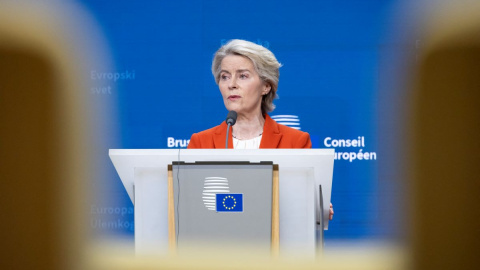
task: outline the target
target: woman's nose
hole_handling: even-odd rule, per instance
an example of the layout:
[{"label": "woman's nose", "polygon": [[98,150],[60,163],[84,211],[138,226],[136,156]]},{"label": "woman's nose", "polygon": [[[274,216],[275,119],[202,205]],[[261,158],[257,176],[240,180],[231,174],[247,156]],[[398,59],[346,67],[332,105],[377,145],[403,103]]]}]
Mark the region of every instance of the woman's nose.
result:
[{"label": "woman's nose", "polygon": [[229,89],[233,89],[237,88],[237,85],[236,80],[237,80],[234,76],[229,82]]}]

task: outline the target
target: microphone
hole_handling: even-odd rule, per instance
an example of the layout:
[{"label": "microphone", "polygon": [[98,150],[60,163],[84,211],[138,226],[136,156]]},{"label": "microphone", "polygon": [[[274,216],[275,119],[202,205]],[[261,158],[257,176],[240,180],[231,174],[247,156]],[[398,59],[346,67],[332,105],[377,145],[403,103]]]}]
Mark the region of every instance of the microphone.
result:
[{"label": "microphone", "polygon": [[234,110],[230,111],[229,112],[227,116],[226,121],[227,125],[232,126],[236,123],[237,115],[236,111],[232,111]]},{"label": "microphone", "polygon": [[232,110],[233,111],[229,111],[229,114],[228,112],[226,120],[227,126],[226,145],[226,149],[228,149],[228,145],[229,131],[230,127],[234,125],[236,122],[237,117],[237,113],[236,112]]}]

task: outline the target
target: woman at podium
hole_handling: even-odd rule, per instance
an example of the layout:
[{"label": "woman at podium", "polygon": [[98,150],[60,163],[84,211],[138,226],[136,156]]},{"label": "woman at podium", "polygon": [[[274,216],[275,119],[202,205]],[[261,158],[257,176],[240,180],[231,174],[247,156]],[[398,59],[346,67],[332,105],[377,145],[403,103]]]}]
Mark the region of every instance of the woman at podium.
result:
[{"label": "woman at podium", "polygon": [[[279,124],[269,117],[268,113],[275,108],[273,101],[277,96],[276,92],[279,80],[279,69],[281,65],[272,52],[264,47],[248,41],[235,39],[230,41],[221,47],[215,54],[212,64],[212,72],[223,98],[226,109],[237,113],[236,122],[227,133],[228,124],[224,121],[219,125],[192,135],[188,147],[189,149],[202,148],[210,149],[215,148],[225,148],[228,133],[228,148],[239,149],[282,148],[311,148],[312,144],[308,133]],[[330,205],[330,220],[334,214],[332,205]]]},{"label": "woman at podium", "polygon": [[276,92],[279,80],[279,69],[281,65],[272,52],[264,47],[245,40],[231,40],[220,48],[215,54],[212,64],[212,72],[222,95],[224,104],[228,111],[233,111],[237,113],[236,122],[227,133],[228,124],[224,122],[217,126],[192,135],[188,148],[224,148],[228,132],[228,148],[239,149],[282,148],[311,148],[310,134],[277,123],[267,115],[275,108],[273,101],[277,96]]}]

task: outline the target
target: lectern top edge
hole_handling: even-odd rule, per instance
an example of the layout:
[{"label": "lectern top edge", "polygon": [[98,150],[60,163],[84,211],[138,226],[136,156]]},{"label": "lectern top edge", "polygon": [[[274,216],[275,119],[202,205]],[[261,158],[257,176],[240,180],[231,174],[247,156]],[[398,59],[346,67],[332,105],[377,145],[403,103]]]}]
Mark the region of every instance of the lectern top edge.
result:
[{"label": "lectern top edge", "polygon": [[316,155],[328,156],[333,155],[336,149],[330,148],[319,148],[315,149],[234,149],[168,149],[109,149],[109,155],[132,155],[136,156],[149,155],[168,154],[177,153],[180,151],[180,154],[187,151],[191,155],[203,155],[204,151],[208,150],[211,155],[221,154],[222,155],[226,153],[235,155],[237,153],[241,155],[246,153],[265,154],[275,153],[277,155],[287,155],[298,154],[311,156]]}]

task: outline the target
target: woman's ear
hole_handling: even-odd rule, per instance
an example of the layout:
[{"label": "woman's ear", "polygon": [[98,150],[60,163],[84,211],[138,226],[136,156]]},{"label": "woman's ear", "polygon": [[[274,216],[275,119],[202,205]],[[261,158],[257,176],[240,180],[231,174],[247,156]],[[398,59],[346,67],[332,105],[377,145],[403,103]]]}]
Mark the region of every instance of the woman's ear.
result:
[{"label": "woman's ear", "polygon": [[262,91],[262,95],[266,95],[270,92],[271,88],[271,85],[269,84],[265,84],[264,90]]}]

